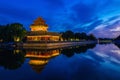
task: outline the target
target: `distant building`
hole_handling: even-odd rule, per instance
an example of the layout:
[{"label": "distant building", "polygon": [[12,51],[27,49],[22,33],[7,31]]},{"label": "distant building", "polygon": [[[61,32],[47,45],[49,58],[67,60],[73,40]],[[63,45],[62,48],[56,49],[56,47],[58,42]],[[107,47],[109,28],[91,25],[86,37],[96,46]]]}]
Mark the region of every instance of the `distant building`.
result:
[{"label": "distant building", "polygon": [[30,41],[34,42],[39,41],[59,41],[60,40],[60,36],[62,36],[58,33],[54,32],[48,32],[48,26],[45,22],[41,17],[40,17],[36,19],[32,25],[31,23],[30,30],[32,31],[27,32],[27,41],[29,42]]}]

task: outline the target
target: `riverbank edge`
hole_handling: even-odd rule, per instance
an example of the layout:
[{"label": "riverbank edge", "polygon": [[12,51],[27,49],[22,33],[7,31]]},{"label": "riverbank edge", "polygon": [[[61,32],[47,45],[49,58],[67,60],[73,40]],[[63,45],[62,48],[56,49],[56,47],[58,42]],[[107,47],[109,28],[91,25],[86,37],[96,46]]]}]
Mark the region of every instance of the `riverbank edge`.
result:
[{"label": "riverbank edge", "polygon": [[48,43],[23,43],[22,46],[24,48],[38,48],[36,47],[43,48],[59,48],[66,47],[75,46],[87,44],[94,44],[98,42],[94,41],[81,41],[83,42],[77,41],[78,42],[74,41],[76,42],[72,41],[73,42],[67,41],[69,42],[62,42]]},{"label": "riverbank edge", "polygon": [[96,41],[60,41],[58,42],[52,42],[46,43],[48,42],[42,43],[23,43],[19,42],[11,44],[6,44],[2,43],[0,44],[0,48],[14,47],[27,48],[55,48],[66,47],[75,46],[89,44],[94,44],[98,42]]}]

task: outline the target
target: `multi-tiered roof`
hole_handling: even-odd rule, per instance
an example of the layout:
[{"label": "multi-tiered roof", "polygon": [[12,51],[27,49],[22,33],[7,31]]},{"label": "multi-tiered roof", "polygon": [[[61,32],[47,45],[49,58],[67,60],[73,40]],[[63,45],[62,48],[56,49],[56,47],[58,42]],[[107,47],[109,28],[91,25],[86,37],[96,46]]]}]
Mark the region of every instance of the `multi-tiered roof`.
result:
[{"label": "multi-tiered roof", "polygon": [[49,26],[45,23],[45,19],[44,21],[41,17],[38,17],[31,26],[36,26],[41,25],[47,27]]}]

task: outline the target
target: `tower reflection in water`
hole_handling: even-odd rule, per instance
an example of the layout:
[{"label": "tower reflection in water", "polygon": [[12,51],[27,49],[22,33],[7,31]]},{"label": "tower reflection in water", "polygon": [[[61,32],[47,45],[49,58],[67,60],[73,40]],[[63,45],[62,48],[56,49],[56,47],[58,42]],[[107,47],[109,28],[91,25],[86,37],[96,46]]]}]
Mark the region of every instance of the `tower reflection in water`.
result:
[{"label": "tower reflection in water", "polygon": [[[31,48],[15,49],[0,49],[0,67],[3,67],[3,69],[12,70],[16,70],[18,69],[19,71],[20,67],[24,66],[24,62],[25,62],[29,63],[33,70],[39,73],[43,70],[50,60],[52,58],[59,55],[59,54],[64,55],[70,58],[71,57],[75,54],[79,54],[84,53],[89,49],[91,49],[95,47],[97,45],[95,44],[88,44],[90,45],[85,45],[70,47],[63,48],[59,48],[55,49],[57,48],[46,49],[40,48],[41,49],[37,48]],[[29,61],[27,60],[28,58],[29,60]]]},{"label": "tower reflection in water", "polygon": [[60,50],[58,49],[54,50],[26,50],[26,54],[25,57],[30,59],[28,63],[31,65],[32,69],[38,73],[40,73],[48,62],[49,62],[50,59],[54,57],[59,55],[60,54]]}]

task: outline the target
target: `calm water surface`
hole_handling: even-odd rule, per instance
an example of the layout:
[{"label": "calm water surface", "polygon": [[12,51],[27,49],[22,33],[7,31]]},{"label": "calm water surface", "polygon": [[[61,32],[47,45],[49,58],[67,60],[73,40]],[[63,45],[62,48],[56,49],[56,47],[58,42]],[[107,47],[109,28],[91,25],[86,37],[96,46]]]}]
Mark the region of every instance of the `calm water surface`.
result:
[{"label": "calm water surface", "polygon": [[53,49],[49,50],[43,49],[23,49],[25,50],[13,49],[15,50],[10,49],[6,50],[7,49],[0,49],[0,80],[120,80],[120,52],[119,45],[109,44],[104,44],[102,45],[98,44],[96,45],[87,45],[72,47],[67,48],[63,49]]}]

